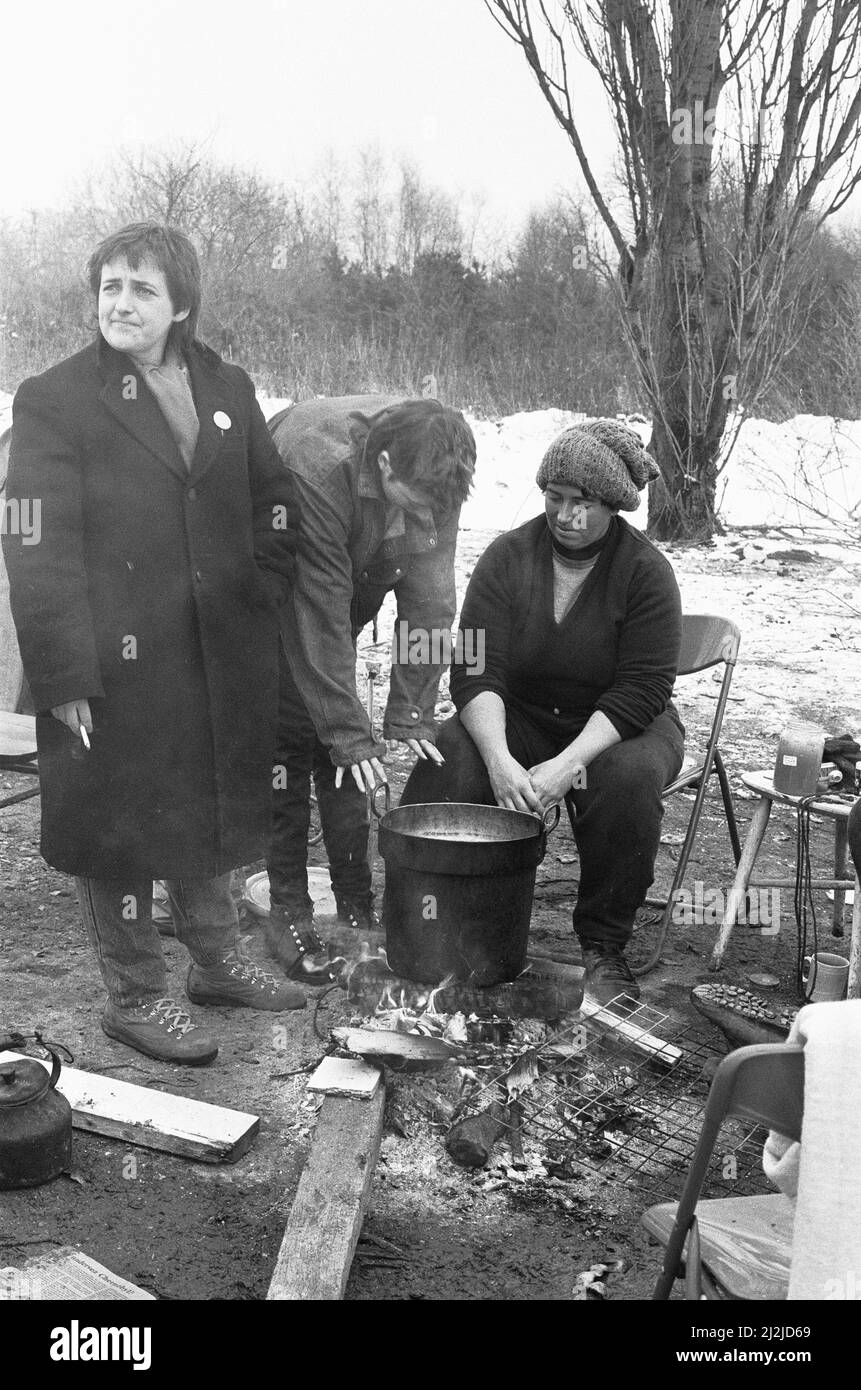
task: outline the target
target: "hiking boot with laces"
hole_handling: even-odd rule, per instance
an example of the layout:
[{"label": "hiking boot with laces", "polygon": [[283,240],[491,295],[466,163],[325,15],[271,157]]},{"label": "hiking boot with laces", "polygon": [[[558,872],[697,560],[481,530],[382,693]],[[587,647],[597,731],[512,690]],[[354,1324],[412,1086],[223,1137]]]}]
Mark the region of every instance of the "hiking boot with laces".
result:
[{"label": "hiking boot with laces", "polygon": [[203,1065],[217,1057],[218,1047],[211,1035],[192,1021],[190,1015],[174,1000],[167,996],[151,1002],[122,1008],[110,1002],[105,1007],[101,1025],[105,1034],[149,1056],[163,1061],[193,1065]]},{"label": "hiking boot with laces", "polygon": [[343,898],[336,896],[337,915],[339,919],[348,923],[351,928],[363,931],[378,932],[382,930],[382,925],[379,915],[374,906],[374,895],[362,900]]},{"label": "hiking boot with laces", "polygon": [[196,1004],[232,1007],[243,1007],[267,1011],[284,1011],[304,1008],[306,1003],[304,992],[297,985],[281,982],[274,976],[241,956],[237,950],[218,963],[210,965],[192,964],[188,973],[186,991],[189,999]]},{"label": "hiking boot with laces", "polygon": [[289,978],[298,980],[310,986],[327,985],[338,981],[346,963],[343,957],[331,959],[314,926],[312,911],[307,909],[296,911],[277,904],[271,904],[265,931],[267,947]]},{"label": "hiking boot with laces", "polygon": [[583,983],[584,995],[604,1006],[621,995],[636,1002],[640,997],[640,987],[632,973],[621,948],[604,943],[582,942],[582,950],[585,973]]}]

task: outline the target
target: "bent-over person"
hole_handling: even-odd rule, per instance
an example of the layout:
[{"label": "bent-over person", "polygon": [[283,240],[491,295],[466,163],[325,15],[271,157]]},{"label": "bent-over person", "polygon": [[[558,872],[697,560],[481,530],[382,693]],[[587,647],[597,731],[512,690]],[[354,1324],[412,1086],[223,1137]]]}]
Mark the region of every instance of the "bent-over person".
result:
[{"label": "bent-over person", "polygon": [[[476,455],[474,436],[462,415],[432,399],[358,396],[300,402],[269,422],[273,437],[295,483],[299,513],[299,536],[295,583],[283,610],[278,739],[275,761],[273,830],[268,861],[271,907],[267,933],[270,950],[289,974],[315,985],[329,980],[329,964],[313,925],[313,904],[308,892],[307,851],[312,773],[339,918],[358,929],[378,927],[367,854],[369,827],[367,793],[384,780],[385,743],[377,741],[356,689],[356,637],[375,618],[388,592],[395,593],[397,617],[389,693],[382,730],[384,739],[402,741],[421,761],[437,762],[435,704],[456,603],[454,561],[460,508],[469,491]],[[412,662],[409,632],[427,638],[428,661]]]}]

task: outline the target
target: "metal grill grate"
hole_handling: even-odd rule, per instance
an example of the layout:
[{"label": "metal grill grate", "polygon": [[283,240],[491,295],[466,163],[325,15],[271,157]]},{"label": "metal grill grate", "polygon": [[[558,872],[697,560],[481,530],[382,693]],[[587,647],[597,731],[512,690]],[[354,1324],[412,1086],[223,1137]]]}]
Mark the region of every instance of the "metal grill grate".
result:
[{"label": "metal grill grate", "polygon": [[[585,1167],[616,1183],[633,1183],[640,1191],[673,1200],[680,1193],[700,1131],[711,1075],[724,1054],[714,1041],[714,1035],[621,995],[599,1018],[583,1016],[499,1069],[498,1054],[482,1085],[470,1095],[468,1113],[478,1113],[496,1100],[515,1099],[510,1132],[519,1127],[521,1140],[553,1176],[572,1177]],[[763,1128],[730,1119],[721,1129],[703,1195],[747,1195],[774,1191],[762,1171]],[[615,1027],[605,1022],[618,1011],[620,1016]]]}]

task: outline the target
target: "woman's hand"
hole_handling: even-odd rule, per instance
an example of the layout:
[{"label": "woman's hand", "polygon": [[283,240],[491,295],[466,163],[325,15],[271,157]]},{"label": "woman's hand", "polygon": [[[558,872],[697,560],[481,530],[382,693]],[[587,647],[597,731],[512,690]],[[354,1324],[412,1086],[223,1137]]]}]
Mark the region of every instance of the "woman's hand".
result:
[{"label": "woman's hand", "polygon": [[546,807],[533,787],[529,773],[509,754],[494,758],[488,766],[488,773],[493,791],[498,805],[507,809],[542,815]]},{"label": "woman's hand", "polygon": [[78,735],[81,726],[90,734],[93,730],[93,726],[90,708],[88,699],[83,699],[66,702],[51,709],[51,715],[65,725],[73,734]]},{"label": "woman's hand", "polygon": [[580,760],[573,763],[567,758],[558,756],[530,768],[528,773],[533,790],[546,806],[561,802],[574,787],[581,788],[586,785],[586,768]]}]

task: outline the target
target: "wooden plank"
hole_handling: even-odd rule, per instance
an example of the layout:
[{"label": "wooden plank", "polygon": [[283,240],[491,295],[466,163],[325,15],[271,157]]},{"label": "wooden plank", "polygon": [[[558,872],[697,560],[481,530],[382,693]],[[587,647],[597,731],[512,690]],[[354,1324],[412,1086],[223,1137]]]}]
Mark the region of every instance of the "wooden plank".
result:
[{"label": "wooden plank", "polygon": [[367,1100],[375,1094],[381,1082],[381,1074],[378,1068],[358,1059],[326,1056],[306,1084],[310,1091],[318,1091],[332,1095],[340,1095]]},{"label": "wooden plank", "polygon": [[346,1052],[355,1053],[366,1058],[377,1058],[384,1062],[405,1062],[438,1065],[450,1060],[457,1052],[454,1045],[440,1038],[398,1032],[394,1030],[379,1030],[343,1027],[332,1028],[331,1036]]},{"label": "wooden plank", "polygon": [[583,1016],[617,1033],[634,1047],[652,1057],[660,1060],[670,1066],[674,1066],[683,1055],[680,1049],[651,1034],[635,1023],[620,1017],[611,1011],[600,1006],[588,999],[584,999],[579,1012]]},{"label": "wooden plank", "polygon": [[327,1096],[321,1105],[310,1157],[303,1172],[289,1218],[267,1296],[267,1301],[335,1301],[343,1299],[353,1256],[370,1196],[382,1133],[386,1090],[382,1083],[370,1101]]},{"label": "wooden plank", "polygon": [[[259,1129],[259,1118],[251,1114],[64,1066],[56,1088],[72,1105],[73,1127],[130,1143],[212,1163],[234,1162],[248,1150]],[[7,1052],[0,1054],[0,1062],[22,1059],[19,1053]]]}]

